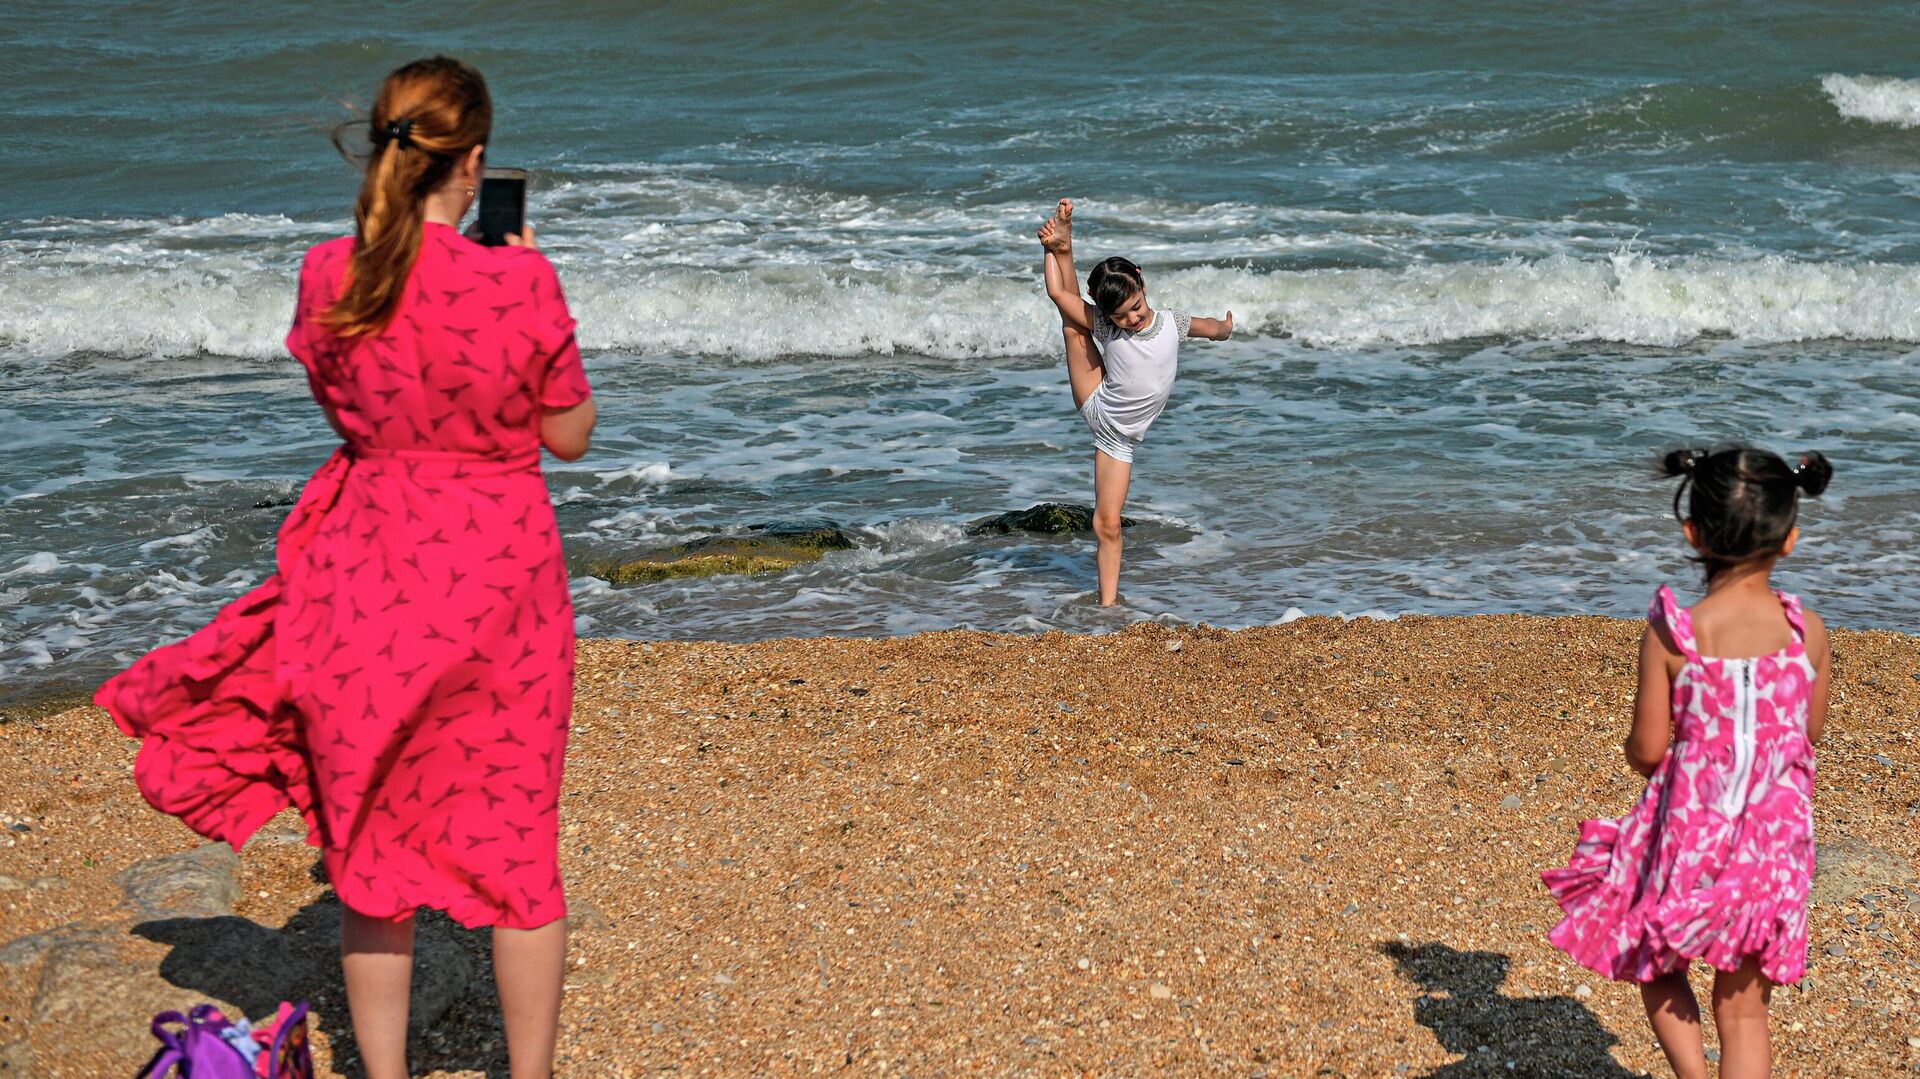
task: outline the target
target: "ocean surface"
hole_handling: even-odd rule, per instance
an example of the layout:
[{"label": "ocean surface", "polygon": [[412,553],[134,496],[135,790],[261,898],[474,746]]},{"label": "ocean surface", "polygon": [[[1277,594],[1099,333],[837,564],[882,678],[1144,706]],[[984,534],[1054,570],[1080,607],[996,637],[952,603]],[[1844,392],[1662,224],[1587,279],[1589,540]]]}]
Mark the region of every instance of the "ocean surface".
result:
[{"label": "ocean surface", "polygon": [[[1777,576],[1840,626],[1915,630],[1920,606],[1920,82],[1920,7],[1860,3],[1280,4],[1232,2],[1087,10],[1039,4],[481,2],[294,9],[220,2],[45,4],[0,12],[0,692],[86,686],[148,648],[190,632],[267,572],[284,503],[330,450],[330,435],[281,345],[304,247],[347,230],[357,178],[327,137],[399,62],[441,50],[481,66],[498,102],[490,161],[534,170],[530,214],[573,302],[604,419],[591,457],[550,467],[583,634],[675,638],[898,634],[940,628],[1102,631],[1142,618],[1246,627],[1308,614],[1527,612],[1639,616],[1659,582],[1698,583],[1647,459],[1672,445],[1741,437],[1786,453],[1819,448],[1836,463],[1832,491],[1804,509],[1804,543]],[[1042,501],[1091,501],[1091,442],[1071,407],[1032,232],[1060,195],[1078,198],[1080,264],[1121,252],[1145,266],[1153,304],[1238,319],[1235,340],[1186,347],[1172,405],[1138,453],[1121,611],[1095,608],[1090,537],[967,536],[970,519]],[[765,521],[837,521],[859,545],[788,573],[613,588],[586,565]]]}]

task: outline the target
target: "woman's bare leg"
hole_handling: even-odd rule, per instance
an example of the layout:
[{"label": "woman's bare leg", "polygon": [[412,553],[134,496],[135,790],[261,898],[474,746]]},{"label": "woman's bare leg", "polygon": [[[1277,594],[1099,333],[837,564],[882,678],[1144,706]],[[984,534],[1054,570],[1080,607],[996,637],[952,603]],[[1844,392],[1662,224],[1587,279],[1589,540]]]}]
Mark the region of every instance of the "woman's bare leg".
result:
[{"label": "woman's bare leg", "polygon": [[1717,972],[1713,986],[1712,1007],[1722,1054],[1720,1079],[1766,1079],[1771,1073],[1771,1054],[1768,1019],[1772,983],[1760,972],[1757,960],[1749,958],[1734,972]]},{"label": "woman's bare leg", "polygon": [[405,1079],[409,1075],[406,1059],[414,933],[413,917],[400,921],[373,918],[344,907],[341,941],[343,971],[356,1044],[367,1079]]},{"label": "woman's bare leg", "polygon": [[1643,1001],[1649,1020],[1677,1079],[1706,1079],[1707,1069],[1698,1003],[1684,970],[1678,971],[1640,985]]},{"label": "woman's bare leg", "polygon": [[511,1079],[548,1079],[552,1075],[566,958],[567,926],[564,918],[535,929],[493,929],[493,954],[495,974],[507,1038]]},{"label": "woman's bare leg", "polygon": [[1130,482],[1131,462],[1121,461],[1100,450],[1095,450],[1095,503],[1093,524],[1098,544],[1096,561],[1098,571],[1099,601],[1102,606],[1114,605],[1118,599],[1118,586],[1122,549],[1122,510]]}]

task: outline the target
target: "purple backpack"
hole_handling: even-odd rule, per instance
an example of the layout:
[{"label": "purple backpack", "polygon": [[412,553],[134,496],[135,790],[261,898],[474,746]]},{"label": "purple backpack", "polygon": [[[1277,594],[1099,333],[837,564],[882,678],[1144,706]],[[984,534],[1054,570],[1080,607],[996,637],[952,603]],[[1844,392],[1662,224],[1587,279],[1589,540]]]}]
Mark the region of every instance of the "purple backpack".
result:
[{"label": "purple backpack", "polygon": [[[139,1079],[236,1079],[314,1079],[306,1028],[307,1005],[303,1003],[289,1008],[283,1004],[269,1045],[258,1045],[251,1054],[239,1046],[257,1044],[247,1025],[228,1022],[212,1004],[196,1005],[186,1017],[177,1011],[156,1015],[150,1029],[163,1046],[140,1074]],[[264,1069],[256,1066],[255,1057],[265,1054]]]}]

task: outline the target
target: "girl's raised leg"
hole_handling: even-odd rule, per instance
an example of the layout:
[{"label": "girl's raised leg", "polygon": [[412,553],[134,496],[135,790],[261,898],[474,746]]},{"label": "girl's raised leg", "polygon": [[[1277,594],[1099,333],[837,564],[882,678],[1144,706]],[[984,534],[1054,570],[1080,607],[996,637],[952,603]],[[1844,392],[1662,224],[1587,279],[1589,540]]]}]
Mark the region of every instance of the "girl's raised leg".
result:
[{"label": "girl's raised leg", "polygon": [[1677,971],[1641,985],[1641,993],[1648,1018],[1677,1079],[1707,1079],[1707,1069],[1698,1003],[1684,971]]},{"label": "girl's raised leg", "polygon": [[565,969],[567,926],[564,918],[534,929],[493,929],[494,969],[508,1045],[510,1079],[551,1079]]},{"label": "girl's raised leg", "polygon": [[341,944],[343,971],[355,1040],[367,1079],[405,1079],[409,1075],[406,1058],[415,921],[410,917],[398,922],[367,916],[343,907]]},{"label": "girl's raised leg", "polygon": [[1717,972],[1713,986],[1712,1007],[1722,1053],[1720,1079],[1763,1079],[1771,1075],[1771,1056],[1768,1017],[1772,984],[1760,971],[1757,960],[1749,957],[1737,971]]},{"label": "girl's raised leg", "polygon": [[[1050,294],[1056,291],[1078,294],[1079,286],[1073,266],[1072,247],[1071,200],[1061,199],[1054,217],[1042,226],[1040,235],[1043,246],[1043,270]],[[1063,325],[1066,359],[1072,395],[1076,410],[1082,407],[1104,378],[1102,359],[1088,332],[1077,325],[1068,323]]]},{"label": "girl's raised leg", "polygon": [[1076,410],[1080,409],[1103,381],[1104,372],[1100,355],[1090,335],[1076,327],[1066,326],[1063,330],[1066,360],[1073,402]]},{"label": "girl's raised leg", "polygon": [[1122,510],[1130,482],[1131,462],[1121,461],[1100,450],[1095,450],[1095,503],[1093,524],[1098,544],[1096,559],[1099,585],[1099,602],[1103,607],[1117,603],[1122,549]]}]

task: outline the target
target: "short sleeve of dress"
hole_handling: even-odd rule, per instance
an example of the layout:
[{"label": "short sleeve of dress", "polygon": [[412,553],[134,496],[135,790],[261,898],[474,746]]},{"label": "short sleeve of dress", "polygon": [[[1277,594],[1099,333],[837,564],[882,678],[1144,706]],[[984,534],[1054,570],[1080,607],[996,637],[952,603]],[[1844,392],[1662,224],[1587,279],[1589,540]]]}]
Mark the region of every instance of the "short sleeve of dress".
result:
[{"label": "short sleeve of dress", "polygon": [[293,321],[285,341],[288,351],[301,363],[307,374],[310,393],[327,410],[341,407],[342,390],[336,383],[338,369],[333,360],[337,358],[338,342],[320,321],[335,299],[338,279],[336,261],[344,256],[344,248],[337,242],[310,248],[302,260]]},{"label": "short sleeve of dress", "polygon": [[1693,634],[1690,611],[1680,604],[1670,587],[1662,584],[1649,606],[1648,617],[1649,624],[1664,631],[1677,649],[1688,659],[1697,659],[1699,655]]},{"label": "short sleeve of dress", "polygon": [[319,319],[328,301],[323,294],[324,288],[320,248],[316,247],[308,250],[302,260],[292,324],[285,341],[288,351],[311,372],[315,369],[316,355],[314,335],[322,330]]},{"label": "short sleeve of dress", "polygon": [[587,400],[592,392],[585,373],[575,334],[576,322],[571,316],[556,271],[542,256],[534,283],[533,325],[529,329],[536,348],[535,367],[543,370],[539,401],[543,408],[555,409],[570,408]]},{"label": "short sleeve of dress", "polygon": [[1182,311],[1171,311],[1170,314],[1177,331],[1176,338],[1183,339],[1188,337],[1190,333],[1192,317],[1190,313]]},{"label": "short sleeve of dress", "polygon": [[1095,309],[1093,313],[1093,319],[1091,327],[1091,335],[1097,344],[1106,345],[1113,337],[1115,329],[1114,324],[1102,313]]}]

